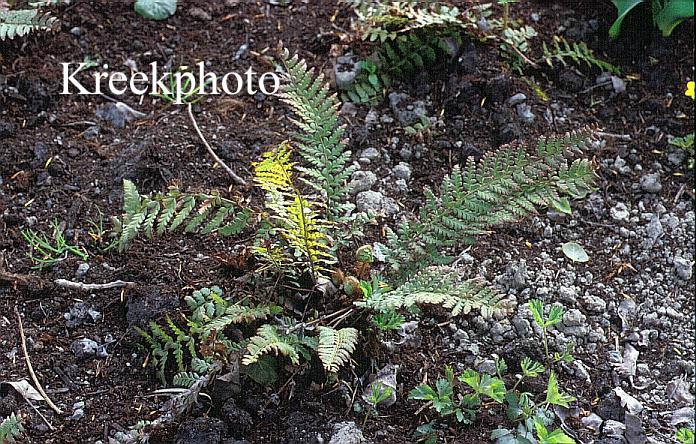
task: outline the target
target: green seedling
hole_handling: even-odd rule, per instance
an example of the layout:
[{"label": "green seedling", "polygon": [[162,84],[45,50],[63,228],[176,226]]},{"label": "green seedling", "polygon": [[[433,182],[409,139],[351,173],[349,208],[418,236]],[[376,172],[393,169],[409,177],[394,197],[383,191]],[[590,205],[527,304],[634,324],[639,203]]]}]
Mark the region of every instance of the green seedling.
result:
[{"label": "green seedling", "polygon": [[554,305],[550,309],[548,317],[545,316],[543,303],[540,300],[532,299],[529,304],[535,322],[541,329],[545,355],[549,368],[551,367],[551,359],[548,348],[547,329],[552,326],[558,323],[562,320],[564,310],[562,306]]},{"label": "green seedling", "polygon": [[[53,229],[53,242],[47,238],[45,234],[36,232],[30,229],[22,230],[22,235],[29,245],[31,250],[26,254],[36,265],[31,269],[41,269],[47,267],[51,267],[68,258],[69,254],[77,256],[83,260],[87,260],[89,254],[78,246],[68,244],[56,220],[52,223]],[[34,251],[39,252],[38,256],[33,254]]]},{"label": "green seedling", "polygon": [[[372,384],[370,393],[366,396],[364,398],[368,406],[365,411],[365,416],[362,427],[364,428],[367,421],[370,416],[377,416],[377,406],[382,402],[388,399],[392,396],[393,391],[391,387],[386,386],[381,383],[376,384]],[[359,409],[359,404],[356,404],[357,408]]]},{"label": "green seedling", "polygon": [[191,83],[195,83],[193,75],[186,66],[180,66],[176,73],[169,73],[169,91],[152,95],[173,104],[180,104],[191,105],[200,101],[204,97],[199,94],[201,90],[212,83],[212,80],[208,80],[202,85],[192,87]]}]

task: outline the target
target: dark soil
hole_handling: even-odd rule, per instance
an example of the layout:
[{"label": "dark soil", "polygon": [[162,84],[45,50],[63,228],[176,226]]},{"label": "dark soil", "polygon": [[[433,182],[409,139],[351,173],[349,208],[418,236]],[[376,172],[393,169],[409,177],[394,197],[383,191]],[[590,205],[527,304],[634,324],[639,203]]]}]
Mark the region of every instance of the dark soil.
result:
[{"label": "dark soil", "polygon": [[[57,416],[44,405],[38,406],[56,430],[52,431],[26,403],[17,399],[31,442],[56,443],[92,442],[157,416],[163,399],[145,396],[160,386],[131,327],[182,309],[182,298],[198,287],[218,285],[231,295],[240,287],[239,278],[251,265],[233,271],[225,258],[235,256],[235,245],[250,245],[252,232],[231,240],[174,235],[153,241],[138,239],[126,254],[102,251],[107,241],[95,237],[89,220],[98,221],[121,213],[121,179],[133,179],[141,192],[160,191],[175,183],[188,190],[218,190],[226,197],[257,207],[259,193],[232,183],[224,171],[215,166],[191,126],[184,108],[127,94],[119,99],[148,116],[118,130],[97,119],[95,108],[110,102],[99,96],[61,95],[61,64],[97,56],[112,69],[123,70],[129,58],[141,68],[151,63],[191,66],[205,60],[214,72],[270,71],[280,41],[319,72],[332,73],[335,58],[349,48],[364,48],[359,39],[343,40],[353,12],[330,1],[293,1],[290,7],[276,7],[260,1],[223,2],[185,0],[174,17],[160,24],[135,17],[131,2],[79,1],[58,10],[63,22],[61,32],[0,43],[0,259],[0,343],[0,382],[28,379],[14,310],[17,306],[28,338],[30,362],[50,397],[67,412]],[[638,30],[640,17],[625,22],[625,35],[613,43],[606,34],[615,13],[610,2],[592,2],[592,6],[572,9],[576,2],[538,1],[524,7],[513,5],[513,15],[531,23],[530,12],[538,12],[541,21],[532,24],[547,43],[562,25],[567,36],[587,42],[600,56],[623,68],[628,92],[620,94],[594,87],[598,71],[585,67],[532,70],[534,79],[550,100],[575,109],[574,120],[549,124],[541,115],[547,105],[520,76],[511,72],[494,47],[467,41],[467,57],[440,72],[422,74],[398,88],[420,98],[430,93],[446,125],[427,142],[436,148],[412,165],[414,173],[409,194],[400,197],[400,203],[411,211],[420,205],[424,186],[436,186],[453,164],[513,140],[532,141],[539,135],[562,132],[593,124],[609,133],[630,135],[643,165],[666,161],[667,140],[655,138],[652,125],[679,136],[694,128],[693,102],[682,93],[688,80],[693,80],[693,19],[678,27],[670,38]],[[320,372],[290,370],[274,387],[264,389],[244,379],[242,408],[252,416],[253,428],[242,437],[251,442],[308,442],[309,431],[330,430],[330,424],[348,417],[360,424],[364,416],[354,413],[338,386],[327,383]],[[231,97],[217,96],[193,107],[201,128],[229,166],[251,183],[250,161],[289,136],[290,110],[276,98],[242,95]],[[399,365],[399,402],[364,427],[365,435],[376,442],[393,443],[415,442],[415,427],[434,418],[405,396],[427,376],[431,381],[441,375],[443,365],[463,362],[464,356],[445,347],[447,316],[435,313],[440,323],[422,327],[423,341],[418,349],[389,356],[371,340],[356,355],[358,377],[370,369],[370,358],[381,365],[388,361]],[[67,241],[88,248],[90,267],[84,282],[134,281],[137,287],[86,293],[59,288],[51,282],[58,278],[73,279],[81,259],[71,256],[50,269],[34,270],[21,231],[28,227],[50,233],[53,220],[63,227]],[[469,252],[477,261],[513,250],[535,257],[543,250],[535,245],[541,234],[524,222],[481,241]],[[448,443],[486,443],[491,430],[506,421],[501,410],[487,410],[471,427],[450,427]],[[611,383],[606,362],[591,369],[593,386],[572,381],[572,390],[585,410]],[[507,128],[515,111],[503,102],[517,91],[523,91],[538,116],[531,126]],[[681,188],[682,199],[693,199],[693,175],[684,167],[663,178],[662,196],[671,201]],[[80,337],[108,343],[106,359],[77,360],[69,346]],[[100,319],[69,328],[63,315],[79,301],[103,314]],[[627,155],[628,144],[610,141],[604,149],[588,154],[598,161]],[[347,122],[353,153],[368,145],[360,125]],[[241,415],[204,402],[190,417]],[[388,127],[369,135],[369,145],[387,144],[398,129]],[[602,192],[631,195],[626,184],[607,176]],[[177,424],[157,430],[150,442],[174,442]],[[200,7],[213,18],[206,22],[189,15],[192,7]],[[84,417],[71,420],[73,403],[85,402]],[[606,276],[601,257],[593,260],[596,276]],[[238,61],[233,56],[243,43],[250,48]],[[101,129],[97,137],[89,137],[90,121]],[[369,108],[360,106],[355,121],[362,121]],[[453,144],[460,140],[474,144],[462,150]],[[492,344],[481,354],[503,353]],[[354,380],[347,370],[338,375],[348,381]],[[68,31],[79,26],[79,37]],[[277,391],[276,402],[267,401]]]}]

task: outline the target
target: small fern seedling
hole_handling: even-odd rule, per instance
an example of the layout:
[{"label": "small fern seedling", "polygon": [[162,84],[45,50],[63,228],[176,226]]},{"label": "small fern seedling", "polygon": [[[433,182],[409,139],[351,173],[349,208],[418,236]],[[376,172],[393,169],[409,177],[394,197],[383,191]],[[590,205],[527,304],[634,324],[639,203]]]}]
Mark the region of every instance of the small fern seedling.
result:
[{"label": "small fern seedling", "polygon": [[617,67],[603,60],[596,57],[591,49],[590,50],[584,42],[573,42],[571,45],[565,38],[557,36],[553,36],[553,46],[549,48],[544,41],[543,46],[543,61],[553,68],[555,62],[562,64],[565,68],[570,60],[577,65],[584,63],[588,66],[594,66],[599,68],[603,71],[607,71],[616,74],[620,74],[621,70]]},{"label": "small fern seedling", "polygon": [[20,419],[13,413],[12,413],[7,417],[0,423],[0,443],[7,444],[12,444],[16,442],[16,440],[20,439],[23,433],[24,433],[24,429]]}]

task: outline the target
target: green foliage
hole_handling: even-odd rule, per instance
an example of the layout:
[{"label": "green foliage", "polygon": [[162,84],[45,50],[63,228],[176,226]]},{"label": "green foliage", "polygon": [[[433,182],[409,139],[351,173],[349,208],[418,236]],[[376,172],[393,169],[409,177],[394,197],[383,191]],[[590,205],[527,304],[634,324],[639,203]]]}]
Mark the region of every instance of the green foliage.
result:
[{"label": "green foliage", "polygon": [[264,153],[262,161],[254,163],[255,173],[255,184],[268,193],[265,205],[270,212],[267,216],[269,228],[260,234],[268,234],[268,239],[260,238],[253,250],[263,260],[275,267],[278,272],[282,272],[296,264],[298,260],[308,269],[315,283],[329,270],[328,266],[336,262],[330,246],[330,240],[327,234],[329,222],[323,219],[316,209],[317,204],[304,196],[293,183],[293,170],[294,164],[289,161],[291,153],[285,144],[281,144],[275,151]]},{"label": "green foliage", "polygon": [[504,27],[500,39],[502,42],[499,47],[503,55],[509,62],[512,69],[517,71],[521,74],[528,61],[525,54],[529,52],[531,40],[538,35],[534,28],[528,25],[516,28],[512,27]]},{"label": "green foliage", "polygon": [[401,328],[405,321],[404,316],[399,313],[395,310],[386,309],[382,312],[378,312],[372,316],[372,322],[378,329],[382,331],[397,330]]},{"label": "green foliage", "polygon": [[620,74],[621,70],[617,67],[607,62],[596,57],[591,49],[590,50],[584,42],[577,42],[569,43],[565,38],[557,36],[553,36],[553,45],[550,49],[544,41],[543,46],[543,55],[542,59],[551,67],[557,62],[566,67],[570,61],[579,66],[583,63],[588,66],[594,66],[599,68],[603,71],[607,71],[616,74]]},{"label": "green foliage", "polygon": [[[654,24],[662,31],[663,36],[669,36],[677,25],[694,15],[694,2],[686,0],[650,0],[652,11]],[[633,8],[648,0],[611,0],[618,11],[618,16],[610,28],[609,32],[610,38],[615,38],[620,34],[623,21]]]},{"label": "green foliage", "polygon": [[687,165],[689,169],[693,169],[694,165],[694,132],[683,137],[674,137],[669,140],[670,144],[686,151],[688,155],[688,163]]},{"label": "green foliage", "polygon": [[445,366],[445,378],[439,378],[435,383],[435,388],[425,383],[419,385],[409,392],[409,399],[413,399],[425,401],[431,403],[430,408],[435,411],[442,417],[446,417],[454,414],[459,423],[470,424],[475,417],[476,409],[480,403],[479,399],[472,395],[459,397],[455,395],[454,391],[455,385],[455,379],[453,371],[450,366]]},{"label": "green foliage", "polygon": [[7,444],[12,444],[16,442],[16,440],[20,438],[24,431],[21,421],[14,413],[12,413],[0,423],[0,443]]},{"label": "green foliage", "polygon": [[[30,229],[26,229],[21,231],[23,237],[31,248],[27,255],[35,265],[31,269],[42,269],[46,267],[51,267],[67,259],[70,254],[74,255],[83,260],[87,260],[88,256],[87,252],[81,247],[68,244],[64,237],[62,230],[57,221],[52,223],[53,229],[53,242],[45,234],[36,232]],[[35,251],[40,255],[37,256],[32,253]]]},{"label": "green foliage", "polygon": [[43,31],[55,31],[60,27],[60,23],[57,18],[53,17],[48,13],[41,13],[39,9],[26,9],[24,10],[16,10],[4,11],[0,10],[0,41],[8,39],[12,39],[16,36],[22,37],[32,32]]},{"label": "green foliage", "polygon": [[353,328],[345,328],[338,330],[327,327],[319,327],[319,342],[317,351],[324,367],[327,371],[333,373],[337,372],[342,365],[349,361],[350,355],[354,352],[358,337],[358,331]]},{"label": "green foliage", "polygon": [[386,228],[387,244],[377,244],[378,249],[393,270],[405,274],[432,264],[446,264],[454,259],[443,254],[445,249],[457,246],[463,242],[473,242],[475,236],[489,233],[490,228],[519,220],[528,215],[536,212],[536,206],[568,207],[568,200],[560,194],[566,194],[576,198],[584,197],[591,189],[597,177],[590,162],[583,159],[577,159],[568,164],[566,158],[590,139],[593,131],[587,129],[555,138],[540,138],[536,154],[528,154],[523,148],[507,146],[487,154],[477,166],[473,159],[468,159],[464,170],[457,166],[442,181],[439,196],[426,187],[425,192],[426,201],[420,211],[419,218],[402,222],[396,232]]},{"label": "green foliage", "polygon": [[345,126],[338,126],[338,109],[340,103],[334,94],[330,94],[329,88],[323,81],[323,75],[315,76],[313,69],[308,69],[305,61],[295,56],[291,58],[288,51],[284,50],[282,58],[287,74],[286,78],[287,82],[282,89],[281,99],[291,107],[297,116],[297,120],[292,120],[301,131],[293,135],[298,145],[301,156],[311,167],[299,167],[298,170],[308,176],[302,180],[313,188],[322,193],[325,200],[327,212],[326,217],[329,221],[336,221],[347,211],[354,207],[346,202],[349,191],[347,181],[356,168],[347,165],[351,155],[350,151],[346,150],[347,144],[344,138]]},{"label": "green foliage", "polygon": [[[224,333],[224,328],[231,324],[248,323],[258,320],[262,320],[279,311],[277,307],[261,305],[255,307],[244,305],[240,302],[234,303],[222,298],[222,291],[218,286],[195,291],[184,299],[192,313],[190,318],[186,320],[187,328],[182,328],[167,315],[164,326],[150,320],[149,326],[150,333],[136,327],[136,329],[149,344],[152,352],[152,364],[157,370],[157,374],[163,384],[167,384],[165,374],[172,356],[177,373],[174,380],[175,385],[189,386],[201,376],[209,372],[212,363],[216,361],[226,362],[228,355],[241,349],[241,345],[229,340]],[[191,369],[195,373],[188,373]]]},{"label": "green foliage", "polygon": [[407,309],[417,304],[434,304],[439,305],[451,311],[452,316],[469,313],[473,309],[479,309],[485,317],[496,309],[502,297],[488,287],[480,279],[464,279],[458,271],[444,267],[431,267],[420,272],[395,290],[374,292],[368,297],[354,302],[356,306],[365,307],[380,312],[386,312],[390,310]]},{"label": "green foliage", "polygon": [[263,355],[273,352],[276,356],[280,354],[287,356],[294,365],[299,365],[300,354],[308,362],[311,358],[309,351],[317,348],[317,344],[316,339],[308,337],[302,337],[293,333],[285,333],[274,326],[269,324],[265,324],[258,329],[256,335],[250,339],[247,349],[247,353],[242,360],[242,364],[249,365],[256,363]]},{"label": "green foliage", "polygon": [[554,372],[552,370],[549,377],[546,394],[547,393],[545,404],[550,405],[556,405],[564,407],[569,409],[569,403],[574,401],[577,399],[575,397],[559,392],[558,382]]},{"label": "green foliage", "polygon": [[124,212],[123,217],[112,217],[113,230],[111,235],[118,238],[118,250],[122,252],[128,248],[130,242],[142,231],[150,238],[183,228],[184,234],[193,232],[204,235],[215,232],[223,236],[239,234],[248,223],[251,212],[245,209],[239,210],[233,201],[222,198],[216,191],[210,194],[200,193],[181,193],[177,187],[171,187],[167,193],[157,193],[149,195],[140,195],[135,185],[130,180],[123,180]]},{"label": "green foliage", "polygon": [[458,377],[459,381],[464,382],[472,388],[477,397],[486,396],[491,398],[497,402],[502,404],[506,391],[505,384],[501,379],[493,377],[487,374],[482,375],[474,370],[468,369],[463,374]]},{"label": "green foliage", "polygon": [[694,444],[694,432],[689,429],[685,428],[680,428],[676,433],[676,437],[679,442],[683,444]]}]

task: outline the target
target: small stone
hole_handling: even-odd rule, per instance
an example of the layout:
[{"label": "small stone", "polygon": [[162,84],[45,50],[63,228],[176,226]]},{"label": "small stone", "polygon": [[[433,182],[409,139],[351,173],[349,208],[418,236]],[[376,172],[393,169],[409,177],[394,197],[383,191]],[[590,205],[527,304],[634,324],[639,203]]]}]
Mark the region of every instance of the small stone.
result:
[{"label": "small stone", "polygon": [[619,202],[615,206],[610,209],[610,215],[614,220],[619,221],[624,221],[628,219],[630,215],[630,213],[627,207],[624,203]]},{"label": "small stone", "polygon": [[348,421],[335,424],[333,434],[328,444],[357,444],[368,443],[363,434],[359,427],[353,421]]},{"label": "small stone", "polygon": [[211,21],[212,17],[206,11],[199,7],[192,7],[189,11],[189,15],[192,17],[202,21]]},{"label": "small stone", "polygon": [[70,33],[75,36],[79,37],[82,33],[82,29],[79,27],[74,27],[70,29]]},{"label": "small stone", "polygon": [[90,267],[88,263],[80,263],[76,271],[75,275],[78,280],[82,279],[87,273]]},{"label": "small stone", "polygon": [[411,99],[407,94],[393,92],[389,94],[389,102],[393,113],[399,121],[401,125],[407,126],[420,121],[421,118],[426,117],[425,103],[422,101],[417,101],[410,103]]},{"label": "small stone", "polygon": [[353,173],[349,185],[351,194],[357,194],[357,193],[369,190],[377,181],[377,176],[371,171],[366,171],[358,170]]},{"label": "small stone", "polygon": [[602,299],[596,296],[589,295],[582,299],[588,311],[591,311],[597,313],[603,313],[606,309],[606,302]]},{"label": "small stone", "polygon": [[604,436],[609,437],[622,438],[624,434],[626,427],[623,423],[613,420],[607,420],[604,424],[602,430]]},{"label": "small stone", "polygon": [[377,149],[373,147],[369,147],[362,151],[360,155],[361,158],[365,158],[371,160],[376,160],[380,158],[381,156],[380,152]]},{"label": "small stone", "polygon": [[384,197],[381,193],[374,191],[369,190],[358,193],[356,197],[356,204],[358,211],[365,212],[371,210],[376,212],[382,209]]},{"label": "small stone", "polygon": [[100,348],[99,344],[93,340],[86,338],[73,341],[70,347],[77,359],[84,359],[96,356]]},{"label": "small stone", "polygon": [[358,110],[356,105],[351,102],[344,102],[339,112],[340,116],[355,117],[357,114]]},{"label": "small stone", "polygon": [[478,367],[478,371],[481,373],[485,373],[491,375],[495,375],[496,373],[496,368],[495,361],[490,359],[485,359]]},{"label": "small stone", "polygon": [[693,265],[691,262],[681,257],[675,257],[673,261],[674,268],[677,275],[683,280],[688,280],[692,278]]},{"label": "small stone", "polygon": [[413,154],[412,150],[409,146],[405,145],[400,149],[399,154],[403,160],[409,160],[412,158]]},{"label": "small stone", "polygon": [[662,188],[660,181],[660,176],[656,172],[652,174],[648,174],[641,177],[640,182],[640,186],[642,190],[651,193],[658,193]]},{"label": "small stone", "polygon": [[611,76],[611,79],[612,87],[617,94],[620,94],[626,91],[626,86],[624,81],[620,78],[616,76]]},{"label": "small stone", "polygon": [[530,323],[527,319],[516,317],[511,320],[511,322],[515,329],[518,335],[523,338],[529,336],[530,330]]},{"label": "small stone", "polygon": [[351,55],[345,55],[337,58],[334,69],[337,88],[344,90],[350,88],[358,74],[360,73],[361,69],[360,65],[357,63]]},{"label": "small stone", "polygon": [[411,174],[411,168],[408,163],[402,162],[398,163],[393,169],[393,173],[398,179],[402,179],[406,181],[410,180]]},{"label": "small stone", "polygon": [[526,101],[527,98],[525,94],[521,93],[517,93],[508,99],[508,104],[512,106],[515,106]]},{"label": "small stone", "polygon": [[506,268],[505,273],[503,277],[503,281],[508,288],[520,289],[526,286],[527,277],[528,273],[527,272],[526,261],[523,259],[518,262],[509,263]]},{"label": "small stone", "polygon": [[564,313],[563,318],[563,324],[568,327],[579,326],[583,325],[585,323],[586,319],[585,315],[577,309],[570,309]]},{"label": "small stone", "polygon": [[586,417],[581,417],[581,423],[588,429],[595,433],[598,433],[603,422],[603,419],[595,413],[593,413]]},{"label": "small stone", "polygon": [[519,117],[525,124],[532,124],[536,117],[535,114],[531,111],[531,107],[525,103],[521,103],[516,105],[516,110]]}]

